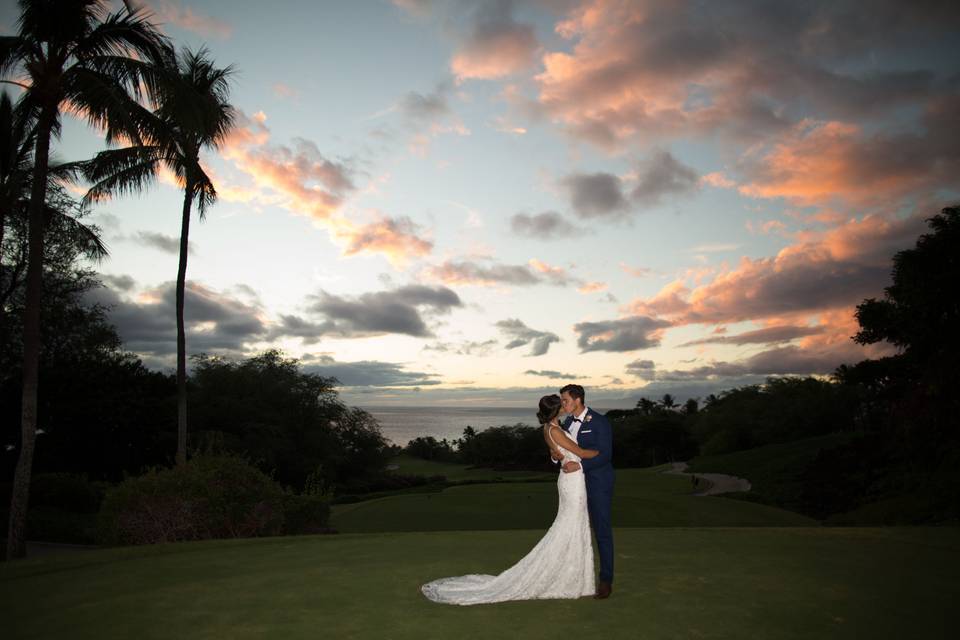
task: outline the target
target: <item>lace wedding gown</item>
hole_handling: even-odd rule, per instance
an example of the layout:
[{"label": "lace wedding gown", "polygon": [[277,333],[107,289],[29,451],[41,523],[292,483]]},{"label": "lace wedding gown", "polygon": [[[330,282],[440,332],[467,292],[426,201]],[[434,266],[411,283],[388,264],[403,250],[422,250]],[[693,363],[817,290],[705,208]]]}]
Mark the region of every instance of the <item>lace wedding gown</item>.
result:
[{"label": "lace wedding gown", "polygon": [[[558,512],[552,525],[532,550],[517,563],[496,576],[475,574],[437,579],[423,585],[421,590],[427,598],[436,602],[463,605],[468,605],[516,600],[575,598],[595,594],[594,564],[584,475],[582,469],[570,473],[560,472],[557,483],[559,498]],[[562,448],[564,455],[563,463],[571,460],[579,462],[581,458]]]}]

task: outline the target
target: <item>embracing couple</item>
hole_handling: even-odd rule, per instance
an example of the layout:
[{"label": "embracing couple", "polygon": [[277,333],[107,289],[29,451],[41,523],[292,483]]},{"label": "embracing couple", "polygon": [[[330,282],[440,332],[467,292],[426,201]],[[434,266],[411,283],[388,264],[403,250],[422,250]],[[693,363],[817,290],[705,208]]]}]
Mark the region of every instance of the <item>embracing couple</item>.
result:
[{"label": "embracing couple", "polygon": [[[534,548],[517,563],[496,576],[475,574],[438,579],[423,585],[420,590],[431,600],[451,604],[468,605],[516,600],[593,597],[601,600],[611,595],[613,578],[613,542],[610,516],[614,482],[614,471],[612,465],[612,429],[606,417],[586,407],[583,387],[571,384],[563,387],[559,394],[541,397],[537,414],[551,457],[561,468],[558,479],[559,508],[554,522]],[[601,561],[599,580],[594,580],[594,561],[590,530],[592,525]],[[561,426],[559,420],[561,410],[567,415]]]}]

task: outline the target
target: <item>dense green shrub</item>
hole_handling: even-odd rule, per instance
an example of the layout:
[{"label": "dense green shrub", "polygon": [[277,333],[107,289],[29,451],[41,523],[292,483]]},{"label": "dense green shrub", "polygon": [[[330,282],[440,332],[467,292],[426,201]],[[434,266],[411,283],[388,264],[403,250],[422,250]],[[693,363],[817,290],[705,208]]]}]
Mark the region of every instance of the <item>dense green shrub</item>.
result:
[{"label": "dense green shrub", "polygon": [[330,497],[325,495],[314,493],[297,494],[289,491],[283,495],[283,534],[301,534],[324,533],[329,531]]},{"label": "dense green shrub", "polygon": [[458,440],[461,462],[473,465],[501,469],[549,470],[553,468],[550,462],[547,448],[543,438],[542,429],[521,424],[493,427],[480,432],[464,431],[464,437]]},{"label": "dense green shrub", "polygon": [[631,467],[647,467],[674,461],[688,460],[698,453],[698,445],[685,424],[685,417],[677,412],[665,411],[647,415],[623,415],[612,421],[613,433],[614,466],[622,468]]},{"label": "dense green shrub", "polygon": [[98,519],[98,537],[109,544],[144,544],[213,538],[244,537],[279,534],[282,528],[284,516],[284,493],[279,485],[243,458],[225,455],[201,455],[173,468],[153,468],[142,476],[129,478],[107,493]]},{"label": "dense green shrub", "polygon": [[699,443],[702,455],[714,455],[837,432],[849,432],[854,430],[859,401],[857,391],[851,387],[809,377],[770,377],[761,385],[750,385],[723,392],[692,418],[692,431]]},{"label": "dense green shrub", "polygon": [[47,473],[36,475],[32,478],[30,492],[30,507],[42,506],[55,507],[63,510],[78,513],[94,513],[98,511],[104,496],[104,484],[90,482],[85,475],[66,473]]}]

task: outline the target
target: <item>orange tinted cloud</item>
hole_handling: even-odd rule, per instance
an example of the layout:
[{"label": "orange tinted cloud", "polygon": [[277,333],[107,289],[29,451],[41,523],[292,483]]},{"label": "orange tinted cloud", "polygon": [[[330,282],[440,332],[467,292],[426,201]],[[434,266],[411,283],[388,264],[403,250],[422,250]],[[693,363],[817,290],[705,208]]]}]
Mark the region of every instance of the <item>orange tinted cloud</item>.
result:
[{"label": "orange tinted cloud", "polygon": [[586,294],[598,292],[606,290],[609,286],[605,283],[601,282],[588,282],[577,288],[578,292],[582,294]]},{"label": "orange tinted cloud", "polygon": [[826,121],[858,121],[861,117],[891,114],[902,105],[921,105],[949,87],[933,83],[934,73],[923,68],[907,71],[879,66],[859,73],[849,68],[869,55],[897,57],[903,54],[903,42],[941,43],[947,48],[955,35],[956,9],[905,6],[891,1],[872,6],[869,17],[850,10],[844,3],[825,4],[739,3],[639,2],[628,0],[584,0],[574,4],[554,30],[571,44],[542,54],[543,72],[536,76],[539,109],[574,136],[617,151],[632,140],[646,143],[665,136],[723,133],[735,139],[762,141],[787,130],[804,116]]},{"label": "orange tinted cloud", "polygon": [[412,258],[429,254],[433,247],[433,242],[422,237],[418,226],[407,217],[393,218],[382,216],[371,224],[355,225],[344,220],[340,222],[340,228],[335,231],[335,236],[344,242],[344,255],[349,256],[365,253],[375,253],[384,254],[394,265],[402,265]]},{"label": "orange tinted cloud", "polygon": [[230,134],[221,149],[221,155],[251,179],[252,186],[226,184],[218,189],[225,199],[261,205],[278,205],[309,217],[327,229],[343,249],[343,255],[382,254],[395,266],[403,265],[409,259],[429,254],[433,247],[433,242],[424,237],[419,227],[408,217],[391,217],[379,212],[374,222],[364,223],[351,220],[341,212],[347,196],[356,191],[352,169],[348,164],[327,159],[312,141],[295,137],[292,146],[270,144],[270,131],[266,125],[267,117],[262,111],[251,116],[240,113],[236,127]]},{"label": "orange tinted cloud", "polygon": [[668,317],[675,326],[700,323],[722,323],[778,317],[785,322],[799,315],[852,307],[866,297],[880,295],[883,287],[889,284],[890,260],[895,252],[910,245],[925,228],[922,217],[915,215],[905,219],[895,219],[876,216],[855,219],[826,232],[800,234],[796,243],[783,249],[774,257],[754,259],[745,256],[735,267],[720,271],[709,281],[691,288],[684,279],[672,281],[651,298],[635,300],[627,309],[633,313]]},{"label": "orange tinted cloud", "polygon": [[284,197],[286,207],[319,220],[328,219],[341,206],[345,195],[354,189],[350,168],[344,164],[326,159],[313,142],[300,138],[294,138],[293,147],[269,144],[269,130],[266,126],[266,114],[258,112],[251,117],[240,114],[237,127],[231,132],[221,150],[221,156],[230,160],[260,188],[269,190]]},{"label": "orange tinted cloud", "polygon": [[761,198],[783,198],[800,205],[816,205],[839,201],[859,205],[883,203],[919,190],[950,185],[960,166],[960,152],[937,153],[935,137],[959,138],[956,133],[931,127],[926,133],[868,134],[858,125],[835,121],[804,121],[795,126],[789,135],[780,140],[762,157],[745,161],[743,167],[747,178],[738,189],[744,195]]}]

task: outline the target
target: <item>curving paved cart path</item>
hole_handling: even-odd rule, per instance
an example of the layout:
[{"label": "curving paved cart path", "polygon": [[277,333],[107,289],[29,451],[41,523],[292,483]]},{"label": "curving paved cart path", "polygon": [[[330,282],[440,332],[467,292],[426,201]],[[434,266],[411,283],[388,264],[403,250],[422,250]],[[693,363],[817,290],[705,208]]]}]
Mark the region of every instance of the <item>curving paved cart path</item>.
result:
[{"label": "curving paved cart path", "polygon": [[706,486],[692,494],[699,496],[715,495],[730,492],[750,491],[752,485],[748,480],[730,475],[714,473],[689,473],[685,471],[689,466],[687,462],[673,462],[670,469],[663,471],[663,473],[689,476],[706,482]]}]

